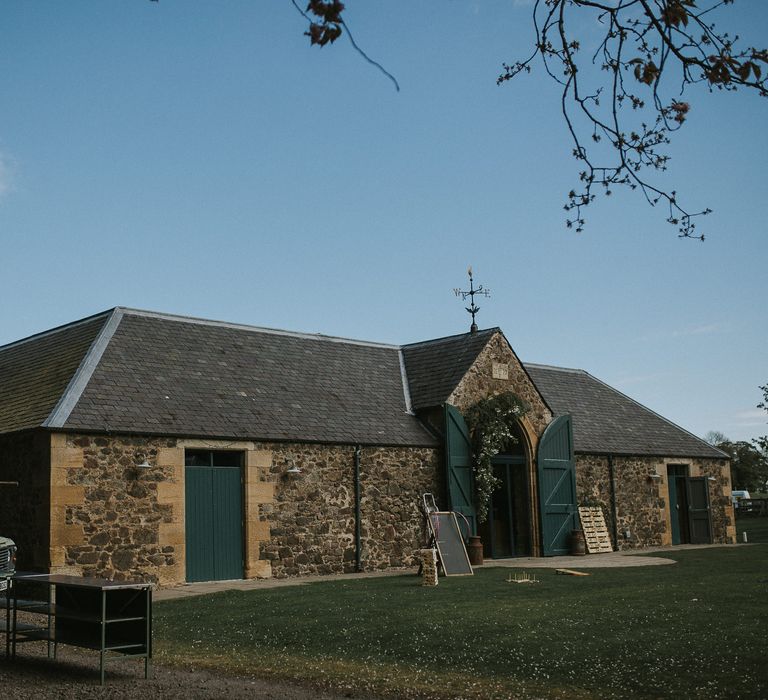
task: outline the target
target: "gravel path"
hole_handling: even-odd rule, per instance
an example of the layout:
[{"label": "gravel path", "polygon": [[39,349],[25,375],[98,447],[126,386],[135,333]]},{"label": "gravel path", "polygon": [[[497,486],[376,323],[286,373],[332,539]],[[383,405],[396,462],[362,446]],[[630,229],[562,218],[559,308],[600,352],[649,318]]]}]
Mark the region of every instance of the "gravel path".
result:
[{"label": "gravel path", "polygon": [[309,687],[242,677],[220,675],[204,671],[191,671],[154,665],[152,679],[144,680],[143,663],[138,660],[117,661],[107,665],[106,686],[99,686],[99,658],[97,653],[66,646],[59,646],[57,661],[46,659],[46,645],[42,643],[29,643],[20,648],[15,661],[4,660],[4,648],[0,653],[0,695],[1,699],[48,700],[76,700],[96,698],[148,700],[152,698],[175,700],[204,700],[225,699],[324,700],[361,699],[371,697],[356,694],[351,691],[347,694],[332,694]]}]

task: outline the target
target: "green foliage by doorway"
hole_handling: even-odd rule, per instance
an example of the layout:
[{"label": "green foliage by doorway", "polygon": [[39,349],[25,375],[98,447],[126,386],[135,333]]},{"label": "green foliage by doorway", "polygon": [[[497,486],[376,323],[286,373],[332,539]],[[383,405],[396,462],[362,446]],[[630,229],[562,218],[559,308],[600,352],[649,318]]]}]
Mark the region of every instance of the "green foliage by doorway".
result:
[{"label": "green foliage by doorway", "polygon": [[474,469],[476,508],[479,523],[485,522],[491,495],[500,485],[500,481],[494,474],[492,460],[505,446],[517,442],[514,432],[515,423],[526,414],[529,409],[528,405],[513,393],[508,392],[481,400],[469,408],[465,416],[474,444]]}]

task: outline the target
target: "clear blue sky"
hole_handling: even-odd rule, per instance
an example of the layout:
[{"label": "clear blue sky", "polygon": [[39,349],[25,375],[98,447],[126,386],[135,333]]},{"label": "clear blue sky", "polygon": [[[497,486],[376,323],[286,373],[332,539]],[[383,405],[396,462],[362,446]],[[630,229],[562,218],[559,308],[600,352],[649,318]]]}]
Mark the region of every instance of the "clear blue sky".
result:
[{"label": "clear blue sky", "polygon": [[[470,319],[450,289],[465,285],[467,264],[494,295],[481,303],[480,327],[500,325],[522,360],[583,368],[698,435],[715,428],[738,440],[768,432],[757,385],[768,383],[766,176],[768,103],[752,95],[692,93],[693,112],[674,144],[669,179],[692,204],[716,210],[702,222],[706,243],[679,240],[662,215],[629,193],[618,193],[589,212],[584,234],[565,230],[562,204],[577,177],[555,91],[540,71],[499,88],[494,82],[502,64],[527,54],[532,42],[528,1],[426,2],[348,0],[347,20],[359,44],[399,79],[401,92],[353,51],[346,39],[322,50],[308,46],[304,22],[288,0],[48,1],[4,0],[0,10],[0,344],[118,305],[400,344],[466,331]],[[741,0],[727,13],[748,44],[768,45],[768,2]]]}]

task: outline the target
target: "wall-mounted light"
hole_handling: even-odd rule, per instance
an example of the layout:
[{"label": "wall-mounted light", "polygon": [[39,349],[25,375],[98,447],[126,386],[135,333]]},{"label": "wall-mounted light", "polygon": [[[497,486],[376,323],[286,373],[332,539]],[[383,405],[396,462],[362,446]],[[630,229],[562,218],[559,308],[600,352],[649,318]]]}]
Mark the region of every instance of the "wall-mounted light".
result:
[{"label": "wall-mounted light", "polygon": [[708,476],[710,477],[707,477],[707,480],[711,482],[715,482],[718,480],[714,477],[712,476]]},{"label": "wall-mounted light", "polygon": [[653,473],[648,475],[648,480],[652,482],[658,481],[662,478],[660,474],[656,473]]},{"label": "wall-mounted light", "polygon": [[299,467],[294,464],[296,463],[292,463],[290,467],[286,470],[286,474],[293,477],[300,475],[302,471]]}]

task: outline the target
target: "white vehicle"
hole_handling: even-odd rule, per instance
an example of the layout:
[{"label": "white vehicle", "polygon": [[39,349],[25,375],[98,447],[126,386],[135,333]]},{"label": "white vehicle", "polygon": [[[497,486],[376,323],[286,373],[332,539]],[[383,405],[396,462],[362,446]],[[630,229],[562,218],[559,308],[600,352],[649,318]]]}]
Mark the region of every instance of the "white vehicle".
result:
[{"label": "white vehicle", "polygon": [[[13,574],[15,570],[16,554],[16,546],[12,539],[4,537],[0,537],[0,577],[8,574]],[[0,591],[7,589],[7,579],[0,578]]]},{"label": "white vehicle", "polygon": [[740,508],[740,501],[745,499],[749,500],[751,498],[749,492],[745,490],[733,490],[731,496],[733,504],[735,508]]}]

